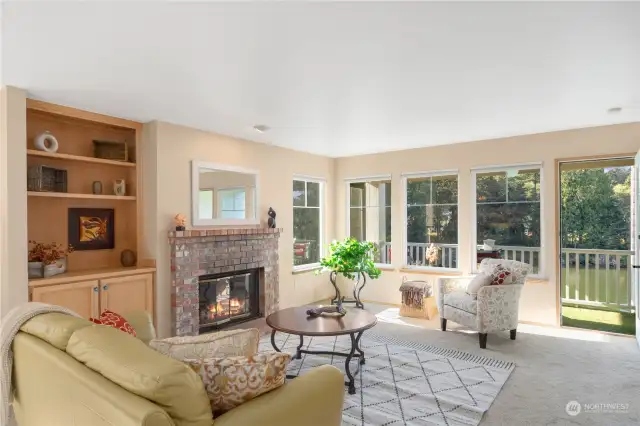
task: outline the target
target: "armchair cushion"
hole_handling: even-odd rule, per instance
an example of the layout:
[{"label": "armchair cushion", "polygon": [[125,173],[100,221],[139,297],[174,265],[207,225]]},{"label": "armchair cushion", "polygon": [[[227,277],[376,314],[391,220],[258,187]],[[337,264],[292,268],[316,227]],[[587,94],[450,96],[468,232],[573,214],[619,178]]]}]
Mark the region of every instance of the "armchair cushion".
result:
[{"label": "armchair cushion", "polygon": [[453,307],[457,309],[461,310],[474,315],[477,313],[477,307],[478,303],[472,296],[464,292],[455,292],[444,295],[444,303],[445,307]]},{"label": "armchair cushion", "polygon": [[467,287],[466,293],[470,295],[474,300],[477,299],[477,294],[480,289],[485,286],[491,285],[492,281],[492,277],[484,273],[478,273],[472,280]]},{"label": "armchair cushion", "polygon": [[155,339],[150,341],[149,345],[154,349],[161,353],[178,360],[191,359],[196,359],[217,358],[229,356],[242,356],[249,357],[255,355],[257,352],[259,340],[259,329],[245,329],[243,330],[233,330],[207,334],[196,336],[174,337],[165,339]]}]

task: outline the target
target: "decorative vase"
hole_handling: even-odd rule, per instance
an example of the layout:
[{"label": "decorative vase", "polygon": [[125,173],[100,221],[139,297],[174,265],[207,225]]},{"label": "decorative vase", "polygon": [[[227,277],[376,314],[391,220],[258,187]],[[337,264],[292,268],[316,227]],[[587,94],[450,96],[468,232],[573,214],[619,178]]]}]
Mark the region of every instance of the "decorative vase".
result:
[{"label": "decorative vase", "polygon": [[136,259],[137,261],[136,254],[132,250],[126,249],[121,252],[121,264],[125,267],[131,267],[136,265]]},{"label": "decorative vase", "polygon": [[28,262],[28,278],[43,278],[43,263],[41,262]]},{"label": "decorative vase", "polygon": [[118,196],[124,196],[126,193],[126,184],[124,179],[119,179],[114,181],[114,194]]},{"label": "decorative vase", "polygon": [[37,136],[34,140],[34,144],[37,150],[53,153],[57,152],[59,146],[57,140],[49,131],[45,131]]},{"label": "decorative vase", "polygon": [[94,181],[92,185],[93,194],[97,194],[96,195],[102,194],[102,182],[100,181]]},{"label": "decorative vase", "polygon": [[56,275],[66,272],[67,264],[67,258],[57,260],[54,264],[43,265],[43,274],[44,278],[50,277]]}]

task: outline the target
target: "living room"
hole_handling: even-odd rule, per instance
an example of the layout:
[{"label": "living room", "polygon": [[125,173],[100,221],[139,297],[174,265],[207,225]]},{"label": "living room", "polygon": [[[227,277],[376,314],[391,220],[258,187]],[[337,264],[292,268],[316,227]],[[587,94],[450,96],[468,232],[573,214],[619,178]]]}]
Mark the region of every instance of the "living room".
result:
[{"label": "living room", "polygon": [[[86,319],[100,317],[106,306],[127,318],[140,336],[147,324],[127,311],[147,311],[156,352],[181,340],[258,329],[238,345],[259,345],[260,353],[292,353],[280,376],[300,376],[215,418],[215,424],[375,425],[390,424],[636,424],[640,418],[638,402],[638,277],[633,265],[635,256],[637,169],[633,166],[640,139],[638,3],[293,3],[162,3],[158,2],[74,3],[54,2],[3,2],[0,159],[0,317],[32,301],[67,307]],[[22,335],[45,340],[32,322],[51,314],[43,314],[24,324],[16,339],[36,346],[14,351],[19,425],[41,425],[34,401],[45,397],[23,372],[42,347]],[[92,246],[72,229],[72,215],[92,210],[112,215],[108,246]],[[32,276],[33,244],[62,243],[64,273],[39,278]],[[205,307],[202,300],[221,280],[255,280],[255,301],[242,291],[239,304],[220,307],[220,290]],[[241,193],[241,207],[224,212],[221,189],[237,196],[237,184],[203,185],[206,173],[246,175],[253,182]],[[65,356],[110,383],[105,388],[128,406],[132,390],[67,347]],[[26,178],[36,165],[65,170],[64,190],[34,189]],[[81,385],[65,382],[73,397],[56,402],[63,413],[49,424],[66,424],[78,408]],[[352,280],[335,256],[355,247],[368,253]],[[129,408],[97,405],[87,404],[116,425],[148,424],[120,416]],[[564,175],[575,170],[587,177],[574,192],[597,195],[571,198]],[[126,159],[97,155],[103,141],[125,144]],[[168,405],[138,392],[146,408],[160,416]],[[511,285],[490,281],[472,293],[469,285],[505,272]],[[574,210],[594,213],[569,231],[565,226]],[[311,401],[338,387],[340,396],[315,405]],[[194,424],[169,409],[169,424]],[[288,415],[268,410],[267,399],[288,409]],[[81,425],[110,424],[78,414]],[[306,310],[321,305],[329,312],[306,315]],[[592,242],[594,233],[607,234],[604,242]],[[613,201],[596,209],[594,199]]]}]

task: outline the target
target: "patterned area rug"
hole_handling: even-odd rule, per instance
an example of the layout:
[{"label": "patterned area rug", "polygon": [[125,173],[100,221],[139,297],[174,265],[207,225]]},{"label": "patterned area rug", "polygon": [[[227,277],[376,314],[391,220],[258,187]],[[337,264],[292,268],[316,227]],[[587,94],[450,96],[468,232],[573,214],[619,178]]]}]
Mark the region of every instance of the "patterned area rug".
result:
[{"label": "patterned area rug", "polygon": [[[454,350],[450,350],[409,342],[402,342],[365,332],[360,343],[365,353],[366,363],[356,378],[356,395],[349,395],[345,388],[345,403],[343,413],[343,426],[375,426],[400,425],[415,426],[438,425],[454,426],[463,425],[478,425],[515,367],[513,363],[499,361]],[[288,373],[302,375],[310,369],[323,364],[331,364],[344,371],[345,357],[303,354],[301,360],[293,359],[289,366]],[[349,336],[338,337],[305,337],[305,350],[349,352],[350,347]],[[280,333],[276,334],[276,343],[283,351],[294,354],[299,341],[297,336]],[[273,351],[268,334],[261,339],[260,351]],[[358,359],[353,358],[350,370],[356,371]]]}]

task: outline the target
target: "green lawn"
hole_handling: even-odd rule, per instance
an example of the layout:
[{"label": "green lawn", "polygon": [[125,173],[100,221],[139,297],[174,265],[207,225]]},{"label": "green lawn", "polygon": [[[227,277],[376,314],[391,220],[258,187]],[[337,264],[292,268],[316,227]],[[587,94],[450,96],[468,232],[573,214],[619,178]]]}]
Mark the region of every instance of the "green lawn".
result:
[{"label": "green lawn", "polygon": [[562,305],[562,325],[587,329],[605,331],[631,335],[635,335],[635,314],[600,310],[588,308]]}]

